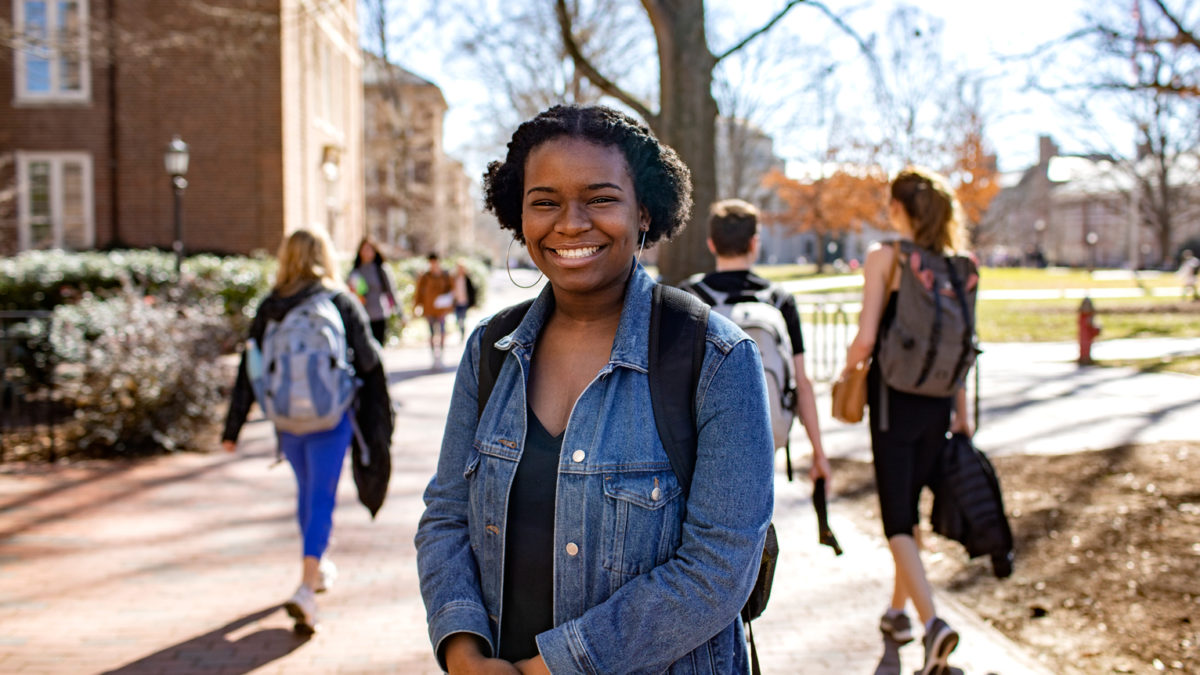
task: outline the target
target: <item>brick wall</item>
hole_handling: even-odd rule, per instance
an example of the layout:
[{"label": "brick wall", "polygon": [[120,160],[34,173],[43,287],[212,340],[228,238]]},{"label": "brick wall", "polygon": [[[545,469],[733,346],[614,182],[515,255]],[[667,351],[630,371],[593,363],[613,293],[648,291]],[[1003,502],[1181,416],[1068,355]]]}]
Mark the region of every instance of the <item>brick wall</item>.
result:
[{"label": "brick wall", "polygon": [[[14,108],[14,64],[11,50],[0,52],[0,194],[13,183],[12,156],[16,150],[85,151],[93,156],[96,245],[102,247],[113,243],[113,194],[119,221],[115,232],[123,245],[170,247],[174,230],[173,194],[162,156],[174,133],[189,144],[191,158],[183,202],[184,241],[187,249],[231,252],[274,251],[286,230],[318,221],[326,212],[324,186],[313,178],[320,172],[320,149],[326,145],[338,145],[342,172],[336,233],[340,247],[350,248],[362,233],[361,92],[354,5],[350,2],[325,17],[316,17],[294,0],[206,0],[205,4],[155,0],[93,0],[89,3],[92,45],[90,101],[80,104]],[[299,10],[306,22],[337,32],[343,46],[343,86],[333,89],[345,121],[335,138],[323,138],[315,129],[310,102],[289,111],[302,88],[312,98],[317,74],[311,66],[285,80],[285,59],[306,50],[283,41],[317,34],[288,35],[289,7],[293,23]],[[16,211],[0,197],[0,254],[15,249]],[[110,4],[118,29],[112,61],[105,54]],[[284,162],[296,161],[305,181],[286,180]],[[299,208],[285,214],[285,194],[291,190]],[[12,17],[12,0],[0,0],[0,16]],[[114,105],[110,105],[110,62],[115,68]],[[294,125],[285,126],[285,115],[296,117]]]},{"label": "brick wall", "polygon": [[[108,68],[103,58],[92,58],[90,100],[82,103],[49,103],[35,106],[15,103],[16,93],[14,51],[0,48],[0,196],[0,251],[1,255],[15,252],[17,245],[16,171],[15,156],[16,151],[77,151],[91,154],[93,162],[94,219],[97,245],[103,245],[112,235],[111,207],[112,171],[107,159],[109,155],[109,127]],[[91,24],[96,25],[106,22],[106,7],[104,2],[93,2],[90,8]],[[12,0],[0,0],[0,17],[7,21],[14,17]]]}]

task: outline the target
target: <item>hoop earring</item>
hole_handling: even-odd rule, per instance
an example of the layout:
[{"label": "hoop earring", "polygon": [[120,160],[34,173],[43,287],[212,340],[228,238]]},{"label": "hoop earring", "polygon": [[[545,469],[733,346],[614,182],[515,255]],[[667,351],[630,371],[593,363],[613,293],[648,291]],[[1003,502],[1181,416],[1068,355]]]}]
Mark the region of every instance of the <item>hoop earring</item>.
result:
[{"label": "hoop earring", "polygon": [[506,271],[511,283],[518,288],[527,289],[532,288],[542,281],[543,274],[539,268],[539,276],[531,285],[522,285],[517,283],[513,278],[511,272],[511,246],[516,241],[515,238],[511,239],[506,252]]},{"label": "hoop earring", "polygon": [[643,229],[642,233],[641,242],[639,247],[639,251],[637,257],[637,263],[640,264],[646,238],[647,231]]}]

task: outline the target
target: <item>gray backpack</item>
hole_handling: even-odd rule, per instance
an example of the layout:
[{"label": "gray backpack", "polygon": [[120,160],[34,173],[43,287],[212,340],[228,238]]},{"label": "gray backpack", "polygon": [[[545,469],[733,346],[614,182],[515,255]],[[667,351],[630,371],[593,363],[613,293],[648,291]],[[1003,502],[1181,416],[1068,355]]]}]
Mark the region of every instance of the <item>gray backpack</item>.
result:
[{"label": "gray backpack", "polygon": [[695,275],[682,287],[699,297],[719,313],[733,321],[756,342],[763,363],[775,448],[788,447],[788,437],[794,417],[796,398],[796,384],[792,345],[785,320],[769,288],[757,292],[735,295],[719,291],[704,283],[702,275]]},{"label": "gray backpack", "polygon": [[303,301],[287,313],[282,321],[269,321],[266,328],[260,357],[252,352],[251,361],[259,359],[261,363],[250,374],[256,397],[265,415],[281,431],[293,434],[306,434],[335,428],[352,403],[359,384],[349,359],[347,338],[343,321],[330,292],[320,292]]},{"label": "gray backpack", "polygon": [[894,242],[896,263],[889,275],[889,288],[898,268],[900,276],[894,319],[880,337],[877,358],[882,376],[887,385],[899,391],[933,397],[950,397],[960,388],[978,353],[975,325],[975,304],[979,270],[971,257],[938,255],[909,241]]}]

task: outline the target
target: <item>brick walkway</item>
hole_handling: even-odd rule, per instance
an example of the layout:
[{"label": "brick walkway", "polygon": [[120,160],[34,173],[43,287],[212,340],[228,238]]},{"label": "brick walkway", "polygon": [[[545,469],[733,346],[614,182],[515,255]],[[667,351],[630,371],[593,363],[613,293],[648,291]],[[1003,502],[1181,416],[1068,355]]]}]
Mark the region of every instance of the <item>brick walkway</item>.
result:
[{"label": "brick walkway", "polygon": [[[348,476],[342,482],[331,556],[343,572],[336,586],[320,599],[324,619],[321,632],[306,642],[292,636],[290,621],[278,607],[298,583],[298,538],[293,518],[294,480],[286,463],[273,467],[273,440],[265,422],[248,424],[238,454],[176,455],[140,463],[6,470],[0,478],[0,673],[435,673],[418,594],[412,537],[421,508],[420,495],[435,465],[453,372],[430,373],[425,349],[389,351],[393,397],[401,404],[390,499],[374,523],[358,503]],[[872,673],[884,652],[875,623],[890,592],[890,562],[880,536],[860,532],[834,514],[834,527],[847,553],[837,558],[818,544],[807,487],[786,483],[780,472],[776,518],[783,553],[770,608],[755,627],[765,673]],[[1041,673],[1035,662],[964,609],[940,600],[943,612],[963,635],[954,663],[966,673]],[[902,651],[906,673],[918,667],[922,649],[915,643]]]}]

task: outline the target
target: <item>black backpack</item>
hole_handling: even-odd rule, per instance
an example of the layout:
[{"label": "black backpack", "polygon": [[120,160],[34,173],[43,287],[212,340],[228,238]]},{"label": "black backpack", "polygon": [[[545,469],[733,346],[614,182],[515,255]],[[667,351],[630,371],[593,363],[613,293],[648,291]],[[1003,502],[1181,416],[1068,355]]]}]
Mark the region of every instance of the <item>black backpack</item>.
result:
[{"label": "black backpack", "polygon": [[[658,284],[654,287],[650,329],[650,346],[648,374],[653,410],[658,433],[686,499],[689,492],[696,459],[697,438],[693,404],[703,363],[709,307],[694,295],[673,287]],[[482,336],[478,376],[478,415],[482,415],[507,353],[494,347],[495,342],[515,330],[534,301],[529,300],[500,311],[491,319]],[[769,598],[779,548],[772,523],[768,530],[756,583],[741,613],[744,621],[749,622],[762,614]]]},{"label": "black backpack", "polygon": [[935,495],[931,517],[934,532],[959,542],[966,548],[969,557],[990,555],[996,578],[1005,578],[1013,572],[1013,537],[1005,512],[1001,488],[994,468],[986,455],[975,447],[970,438],[962,434],[953,434],[945,446],[940,464],[940,474],[934,485]]}]

